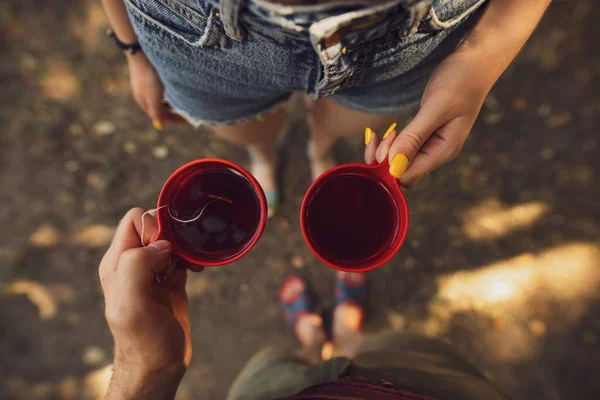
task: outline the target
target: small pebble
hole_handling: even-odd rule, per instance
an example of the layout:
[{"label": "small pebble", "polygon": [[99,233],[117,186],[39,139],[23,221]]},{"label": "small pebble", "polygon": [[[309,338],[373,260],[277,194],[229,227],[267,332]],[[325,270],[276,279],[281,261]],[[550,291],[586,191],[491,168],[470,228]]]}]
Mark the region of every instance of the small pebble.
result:
[{"label": "small pebble", "polygon": [[130,141],[126,141],[123,145],[123,149],[126,153],[131,154],[136,153],[137,151],[137,146],[134,142]]},{"label": "small pebble", "polygon": [[82,125],[78,123],[74,123],[70,125],[68,129],[69,133],[73,136],[80,136],[84,133],[84,129]]},{"label": "small pebble", "polygon": [[474,154],[469,157],[469,164],[475,167],[480,165],[481,163],[481,157],[478,155]]},{"label": "small pebble", "polygon": [[407,324],[407,319],[403,314],[393,311],[389,311],[387,314],[387,320],[390,327],[394,330],[401,330],[405,328]]},{"label": "small pebble", "polygon": [[305,264],[304,260],[298,255],[294,255],[292,258],[291,263],[293,267],[297,269],[301,269],[304,268]]},{"label": "small pebble", "polygon": [[105,359],[105,351],[97,346],[88,346],[84,351],[82,358],[83,363],[89,366],[95,366],[99,365],[103,363]]},{"label": "small pebble", "polygon": [[36,69],[38,65],[38,61],[32,54],[28,53],[24,53],[21,57],[21,66],[23,69],[32,71]]},{"label": "small pebble", "polygon": [[281,218],[279,221],[279,228],[284,231],[288,229],[290,225],[290,224],[289,220],[285,218]]},{"label": "small pebble", "polygon": [[503,114],[500,112],[497,113],[488,113],[484,114],[484,120],[487,125],[495,125],[503,121]]},{"label": "small pebble", "polygon": [[94,126],[94,131],[96,136],[105,136],[113,134],[116,131],[116,127],[112,122],[108,121],[98,121]]},{"label": "small pebble", "polygon": [[564,112],[562,113],[550,116],[546,122],[548,127],[553,128],[558,128],[568,126],[572,119],[572,116],[570,112]]},{"label": "small pebble", "polygon": [[549,116],[550,115],[552,111],[552,107],[550,105],[546,104],[543,104],[539,106],[537,110],[537,115],[544,118]]},{"label": "small pebble", "polygon": [[68,314],[66,319],[68,324],[73,325],[73,326],[78,325],[81,319],[80,315],[77,313],[72,313]]},{"label": "small pebble", "polygon": [[97,212],[97,203],[92,200],[85,200],[84,203],[84,209],[87,214],[93,214]]},{"label": "small pebble", "polygon": [[65,169],[70,172],[75,172],[79,170],[80,166],[77,160],[70,160],[65,163]]},{"label": "small pebble", "polygon": [[553,157],[554,159],[555,152],[553,149],[549,148],[544,148],[540,153],[540,158],[544,160],[551,160]]},{"label": "small pebble", "polygon": [[529,328],[532,333],[536,336],[542,336],[545,334],[546,330],[546,326],[543,321],[537,320],[531,320],[529,324]]},{"label": "small pebble", "polygon": [[42,224],[37,230],[30,235],[29,240],[34,246],[39,247],[51,247],[55,245],[59,242],[60,238],[60,233],[58,229],[53,226],[49,224]]},{"label": "small pebble", "polygon": [[152,153],[155,158],[160,159],[165,159],[169,154],[169,148],[161,145],[162,146],[157,146],[152,149]]},{"label": "small pebble", "polygon": [[99,191],[104,191],[105,189],[106,191],[107,183],[103,175],[97,172],[91,171],[93,172],[88,173],[88,174],[86,178],[86,183],[91,187]]},{"label": "small pebble", "polygon": [[62,379],[59,383],[57,388],[59,393],[62,400],[74,400],[78,398],[79,394],[79,385],[77,379],[71,376],[69,376]]},{"label": "small pebble", "polygon": [[518,112],[522,112],[526,110],[528,104],[527,103],[526,99],[524,97],[518,96],[520,97],[516,97],[512,100],[511,104],[514,110]]},{"label": "small pebble", "polygon": [[250,286],[248,284],[244,283],[242,284],[241,284],[239,288],[241,293],[244,294],[248,293],[250,290]]},{"label": "small pebble", "polygon": [[73,376],[69,376],[62,379],[58,384],[57,390],[62,400],[74,400],[78,398],[79,394],[79,383]]},{"label": "small pebble", "polygon": [[500,105],[497,99],[494,95],[490,94],[486,97],[484,103],[487,109],[493,112],[495,112],[499,111],[500,107]]}]

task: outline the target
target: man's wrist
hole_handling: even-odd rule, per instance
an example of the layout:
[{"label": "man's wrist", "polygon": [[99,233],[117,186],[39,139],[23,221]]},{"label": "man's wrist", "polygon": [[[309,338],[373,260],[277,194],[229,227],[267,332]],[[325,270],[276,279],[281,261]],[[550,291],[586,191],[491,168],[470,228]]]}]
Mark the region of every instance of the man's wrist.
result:
[{"label": "man's wrist", "polygon": [[114,399],[170,399],[174,398],[179,384],[185,373],[186,369],[184,364],[165,367],[158,369],[152,369],[124,361],[117,358],[114,363],[111,380],[106,398],[111,400]]}]

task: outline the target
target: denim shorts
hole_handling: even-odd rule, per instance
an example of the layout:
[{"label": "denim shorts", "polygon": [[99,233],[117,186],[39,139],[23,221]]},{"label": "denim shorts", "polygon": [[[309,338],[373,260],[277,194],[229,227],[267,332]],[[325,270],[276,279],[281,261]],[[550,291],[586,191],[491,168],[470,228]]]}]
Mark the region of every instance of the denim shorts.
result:
[{"label": "denim shorts", "polygon": [[342,106],[368,113],[394,115],[406,110],[419,101],[428,80],[436,66],[454,51],[478,20],[486,0],[397,0],[378,4],[358,0],[301,6],[288,6],[261,0],[125,0],[127,10],[144,52],[157,71],[165,87],[165,100],[194,126],[205,124],[235,124],[251,119],[282,104],[295,92],[305,92],[315,99],[328,96]]}]

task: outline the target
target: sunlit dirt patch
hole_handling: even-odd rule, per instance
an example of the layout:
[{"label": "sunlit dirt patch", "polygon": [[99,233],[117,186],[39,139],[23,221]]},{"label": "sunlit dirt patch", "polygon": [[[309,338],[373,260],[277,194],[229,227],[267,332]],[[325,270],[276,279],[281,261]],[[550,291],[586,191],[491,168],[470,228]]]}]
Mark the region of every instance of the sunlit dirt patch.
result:
[{"label": "sunlit dirt patch", "polygon": [[83,381],[84,387],[84,398],[92,400],[101,400],[105,398],[106,393],[111,376],[112,372],[112,365],[108,365],[108,366],[98,369],[87,374]]},{"label": "sunlit dirt patch", "polygon": [[69,28],[75,37],[77,37],[82,43],[84,48],[91,50],[96,49],[101,42],[101,40],[107,38],[102,34],[108,27],[108,23],[104,12],[102,8],[101,2],[85,2],[85,11],[82,16],[79,12],[72,13],[68,24]]},{"label": "sunlit dirt patch", "polygon": [[486,310],[490,307],[513,307],[522,305],[536,293],[541,292],[546,297],[561,300],[568,300],[594,295],[600,284],[600,271],[598,267],[600,259],[600,250],[594,245],[586,243],[574,243],[559,246],[537,254],[527,253],[474,270],[449,274],[438,279],[439,288],[438,297],[451,304],[452,309],[458,310],[475,309]]},{"label": "sunlit dirt patch", "polygon": [[72,376],[67,376],[56,382],[40,381],[42,382],[31,382],[19,377],[10,376],[4,379],[2,383],[5,385],[8,391],[14,398],[23,399],[50,399],[73,400],[77,399],[84,400],[102,400],[105,398],[112,371],[112,365],[108,365],[101,368],[94,370],[89,373],[82,379],[78,379]]},{"label": "sunlit dirt patch", "polygon": [[536,253],[527,253],[488,265],[472,271],[457,272],[445,275],[437,279],[439,290],[429,306],[430,313],[422,328],[424,333],[430,336],[443,335],[456,318],[476,318],[491,321],[493,326],[481,339],[489,356],[497,360],[513,362],[530,358],[538,351],[539,338],[547,334],[544,319],[535,318],[524,324],[516,321],[528,321],[533,303],[538,308],[548,308],[557,304],[569,305],[571,312],[569,318],[563,321],[566,326],[573,326],[583,317],[584,311],[578,311],[578,305],[597,296],[600,285],[600,249],[591,243],[580,242],[566,244]]},{"label": "sunlit dirt patch", "polygon": [[92,248],[98,248],[108,246],[111,242],[115,232],[115,228],[106,225],[98,224],[88,225],[77,232],[74,237],[74,242],[81,245]]},{"label": "sunlit dirt patch", "polygon": [[53,318],[57,314],[59,303],[72,304],[76,298],[76,292],[74,288],[66,283],[61,283],[46,285],[37,282],[26,280],[16,280],[7,285],[4,290],[13,295],[24,295],[35,305],[38,310],[40,319],[45,320]]},{"label": "sunlit dirt patch", "polygon": [[471,239],[476,240],[484,240],[495,239],[503,236],[514,230],[522,229],[530,227],[543,216],[550,211],[550,207],[546,204],[541,202],[533,202],[520,204],[510,207],[503,206],[497,199],[489,199],[465,213],[462,229],[465,235]]},{"label": "sunlit dirt patch", "polygon": [[44,98],[52,100],[63,101],[72,99],[78,96],[80,92],[80,83],[78,78],[69,66],[60,61],[50,59],[48,62],[47,69],[43,76],[41,77],[40,82]]},{"label": "sunlit dirt patch", "polygon": [[41,284],[36,282],[22,280],[13,282],[8,287],[8,289],[11,294],[20,295],[26,295],[27,297],[37,308],[41,319],[49,319],[55,316],[57,312],[57,304],[56,300],[48,288]]},{"label": "sunlit dirt patch", "polygon": [[29,239],[30,243],[36,247],[41,247],[45,248],[52,247],[59,243],[61,235],[58,229],[52,225],[48,224],[42,224],[30,235]]}]

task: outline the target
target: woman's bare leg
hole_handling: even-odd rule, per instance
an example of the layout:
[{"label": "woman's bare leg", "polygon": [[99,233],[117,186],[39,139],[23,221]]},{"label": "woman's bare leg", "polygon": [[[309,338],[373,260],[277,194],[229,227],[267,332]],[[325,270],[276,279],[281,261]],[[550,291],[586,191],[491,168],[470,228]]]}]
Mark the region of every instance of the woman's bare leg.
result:
[{"label": "woman's bare leg", "polygon": [[[255,119],[247,122],[235,125],[213,126],[212,129],[216,135],[223,138],[232,143],[243,147],[250,153],[252,161],[250,171],[260,183],[269,200],[269,193],[273,193],[277,190],[276,183],[276,168],[277,164],[276,155],[276,146],[279,135],[283,127],[286,113],[286,107],[285,105],[267,113],[259,119]],[[272,212],[271,206],[269,211]]]},{"label": "woman's bare leg", "polygon": [[311,166],[313,179],[333,166],[333,161],[330,156],[330,151],[333,145],[339,140],[346,137],[354,137],[364,135],[364,129],[368,127],[381,134],[393,123],[396,117],[372,114],[350,109],[340,105],[329,98],[314,100],[307,98],[307,116],[311,132],[311,139],[309,143],[308,153],[311,160]]}]

